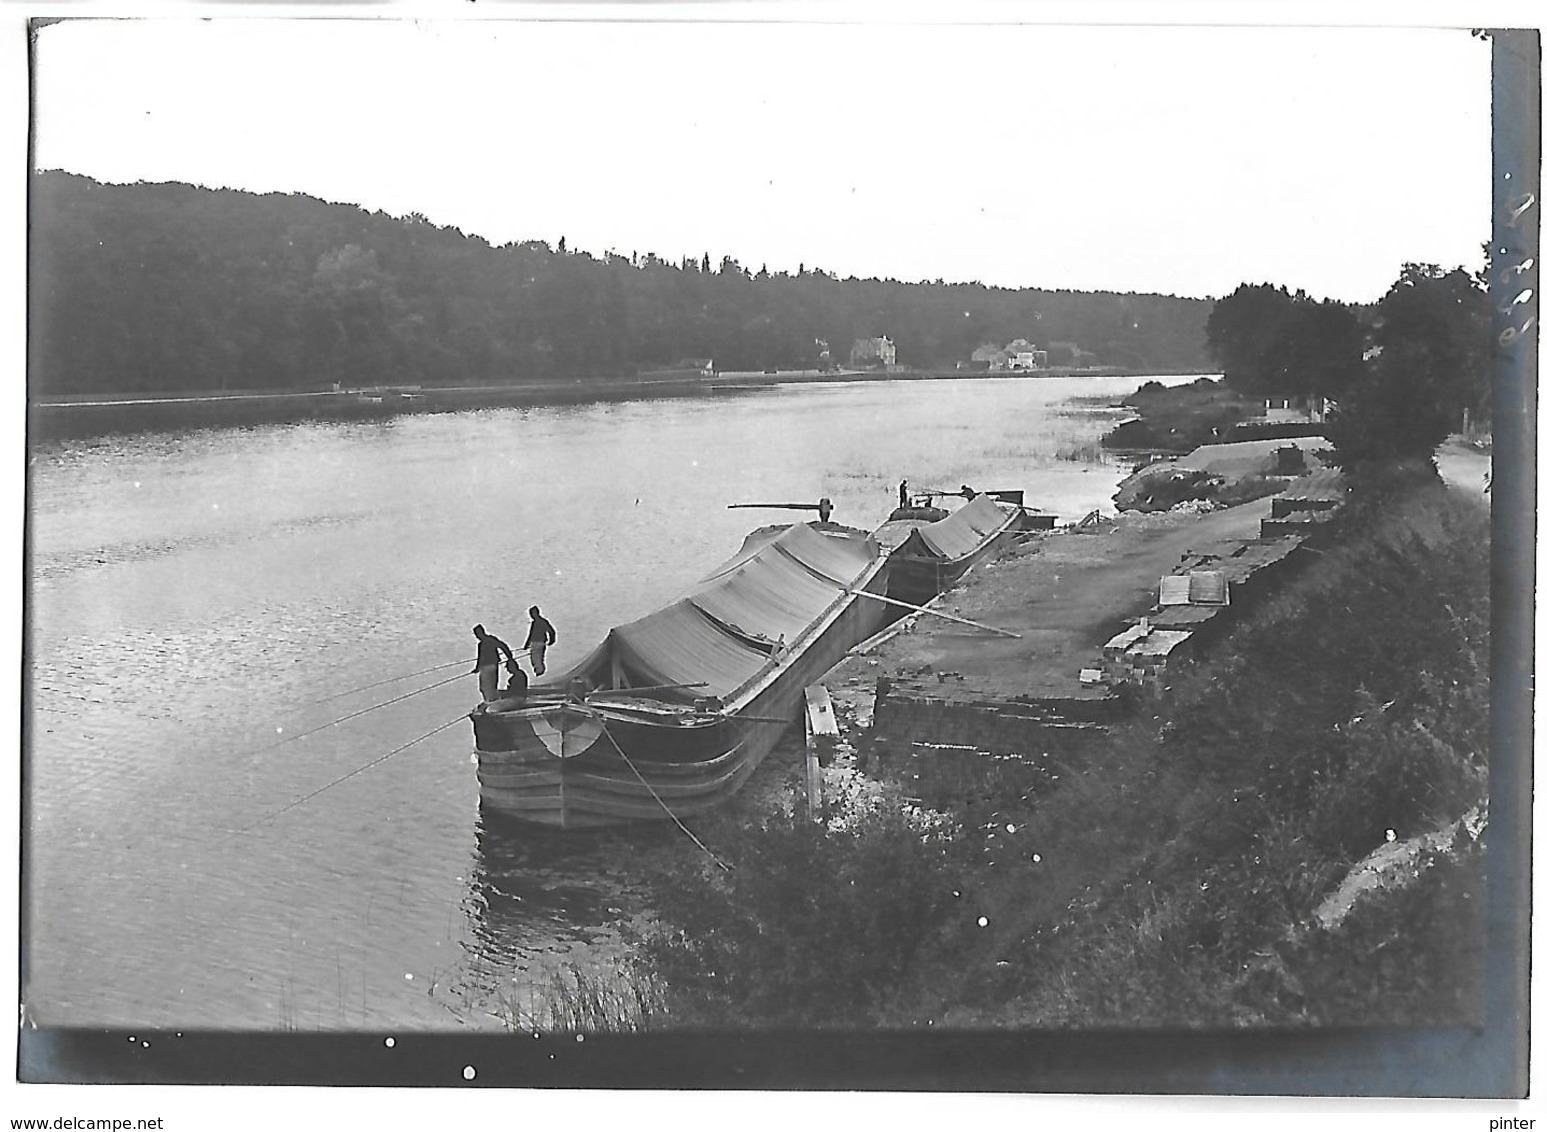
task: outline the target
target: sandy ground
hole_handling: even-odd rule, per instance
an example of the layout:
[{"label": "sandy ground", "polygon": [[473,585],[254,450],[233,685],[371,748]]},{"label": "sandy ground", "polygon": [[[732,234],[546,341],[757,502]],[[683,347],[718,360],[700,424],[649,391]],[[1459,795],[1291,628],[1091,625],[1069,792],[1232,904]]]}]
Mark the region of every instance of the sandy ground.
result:
[{"label": "sandy ground", "polygon": [[1270,512],[1270,498],[1211,513],[1124,514],[1100,533],[1082,534],[1061,531],[1037,537],[977,568],[931,608],[1019,634],[1013,639],[927,615],[915,616],[910,628],[864,655],[850,657],[824,681],[851,718],[867,719],[877,676],[934,680],[931,697],[966,700],[1029,698],[1102,698],[1108,690],[1079,684],[1079,670],[1092,664],[1109,637],[1154,604],[1161,575],[1170,572],[1187,553],[1257,537],[1260,520]]},{"label": "sandy ground", "polygon": [[[1014,639],[928,615],[915,615],[895,637],[861,655],[850,656],[824,679],[844,719],[868,725],[877,677],[930,683],[930,697],[966,701],[1026,698],[1093,699],[1108,695],[1106,688],[1079,684],[1079,670],[1096,662],[1102,643],[1153,605],[1161,576],[1174,568],[1185,554],[1257,537],[1261,519],[1269,514],[1271,498],[1209,513],[1120,513],[1114,525],[1089,535],[1061,531],[1035,537],[991,561],[979,564],[958,586],[932,605],[933,609],[1020,634]],[[1436,455],[1445,482],[1465,491],[1482,494],[1491,465],[1490,455],[1452,438]]]}]

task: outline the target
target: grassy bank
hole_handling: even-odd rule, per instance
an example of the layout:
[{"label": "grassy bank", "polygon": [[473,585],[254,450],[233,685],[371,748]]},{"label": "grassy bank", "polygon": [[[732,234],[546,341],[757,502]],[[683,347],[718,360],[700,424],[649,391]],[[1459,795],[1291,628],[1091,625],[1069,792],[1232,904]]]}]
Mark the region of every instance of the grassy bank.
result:
[{"label": "grassy bank", "polygon": [[[857,821],[841,806],[816,824],[795,813],[748,832],[734,848],[740,868],[662,879],[659,911],[675,928],[652,945],[679,1023],[1054,1028],[1467,1022],[1480,1007],[1485,889],[1479,823],[1456,824],[1469,811],[1485,813],[1488,721],[1488,515],[1481,504],[1430,481],[1359,501],[1296,575],[1202,660],[1174,673],[1163,693],[1133,703],[1134,713],[1091,755],[1050,775],[1037,757],[982,760],[983,789],[953,812],[934,816],[884,796]],[[1364,857],[1379,849],[1409,851],[1356,899],[1343,884]],[[1448,829],[1448,849],[1422,836]]]},{"label": "grassy bank", "polygon": [[942,1006],[1016,1024],[1199,1025],[1458,1021],[1478,1007],[1482,957],[1481,851],[1465,843],[1443,870],[1425,873],[1411,891],[1385,893],[1354,908],[1338,931],[1323,930],[1316,913],[1359,859],[1384,845],[1450,824],[1485,799],[1488,720],[1488,515],[1475,500],[1458,499],[1436,483],[1398,497],[1373,500],[1346,518],[1336,540],[1208,660],[1180,674],[1100,756],[1027,809],[1017,843],[1040,848],[1043,867],[985,885],[983,903],[1004,914]]},{"label": "grassy bank", "polygon": [[1221,382],[1210,378],[1201,378],[1188,384],[1168,387],[1155,382],[1148,383],[1121,402],[1121,406],[1137,412],[1139,417],[1119,425],[1102,440],[1105,447],[1123,450],[1184,453],[1201,445],[1221,441],[1235,425],[1258,413],[1258,402],[1241,397]]}]

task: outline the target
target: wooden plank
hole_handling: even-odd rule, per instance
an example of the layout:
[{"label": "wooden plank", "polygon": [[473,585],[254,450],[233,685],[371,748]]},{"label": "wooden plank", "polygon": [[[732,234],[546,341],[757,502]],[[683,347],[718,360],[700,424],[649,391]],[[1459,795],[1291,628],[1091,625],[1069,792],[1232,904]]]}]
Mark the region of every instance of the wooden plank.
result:
[{"label": "wooden plank", "polygon": [[831,749],[839,734],[836,717],[828,690],[823,685],[810,685],[805,688],[806,756],[805,764],[808,819],[815,820],[820,812],[821,802],[821,754],[823,747]]},{"label": "wooden plank", "polygon": [[1227,580],[1225,574],[1219,571],[1196,571],[1189,575],[1188,599],[1192,604],[1226,605],[1229,601]]},{"label": "wooden plank", "polygon": [[807,721],[810,727],[810,733],[815,737],[836,739],[839,734],[835,713],[828,690],[822,685],[812,685],[805,689]]}]

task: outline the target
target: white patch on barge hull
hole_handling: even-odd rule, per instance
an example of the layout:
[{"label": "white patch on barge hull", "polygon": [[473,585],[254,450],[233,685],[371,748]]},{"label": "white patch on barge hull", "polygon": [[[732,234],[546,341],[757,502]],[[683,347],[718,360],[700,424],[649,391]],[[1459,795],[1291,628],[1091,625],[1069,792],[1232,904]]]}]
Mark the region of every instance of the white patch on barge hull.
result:
[{"label": "white patch on barge hull", "polygon": [[569,728],[555,727],[544,715],[530,717],[529,724],[534,734],[551,753],[561,759],[585,752],[602,734],[602,722],[596,719],[581,720]]}]

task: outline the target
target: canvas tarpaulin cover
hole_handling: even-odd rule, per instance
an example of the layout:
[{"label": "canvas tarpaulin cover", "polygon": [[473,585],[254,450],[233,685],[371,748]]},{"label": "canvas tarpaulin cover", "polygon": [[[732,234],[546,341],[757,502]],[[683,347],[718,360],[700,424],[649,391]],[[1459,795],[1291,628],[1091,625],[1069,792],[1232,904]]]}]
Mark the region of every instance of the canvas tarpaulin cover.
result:
[{"label": "canvas tarpaulin cover", "polygon": [[877,551],[871,538],[827,538],[804,523],[792,527],[749,552],[747,548],[713,572],[687,596],[650,615],[612,630],[606,643],[580,667],[605,678],[600,665],[617,662],[630,686],[703,683],[685,694],[727,697],[763,670],[781,637],[787,646],[824,613],[873,562]]},{"label": "canvas tarpaulin cover", "polygon": [[987,495],[979,495],[944,519],[916,529],[899,547],[897,553],[952,560],[971,553],[1006,523],[1006,513]]}]

